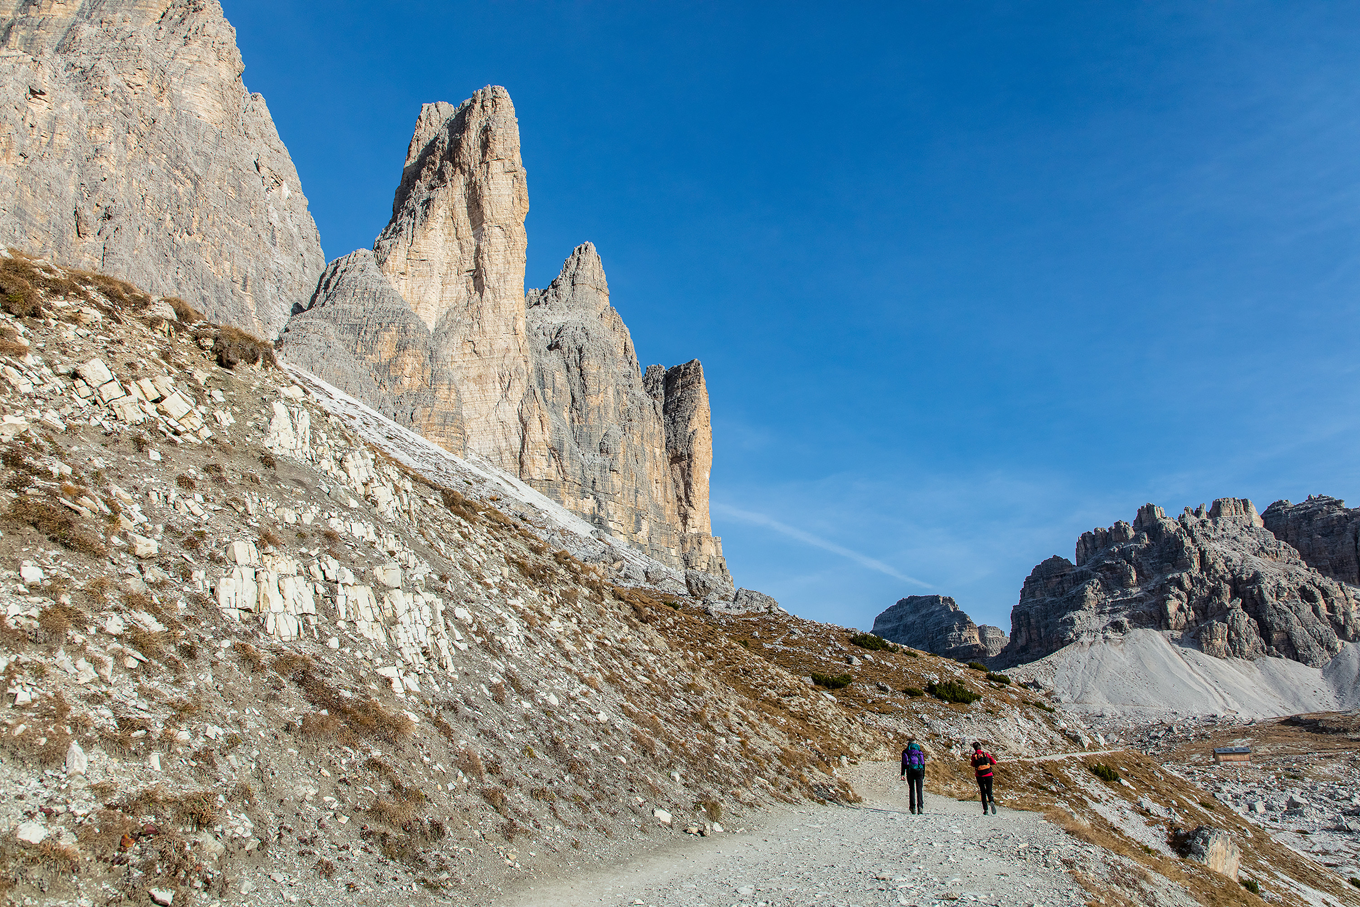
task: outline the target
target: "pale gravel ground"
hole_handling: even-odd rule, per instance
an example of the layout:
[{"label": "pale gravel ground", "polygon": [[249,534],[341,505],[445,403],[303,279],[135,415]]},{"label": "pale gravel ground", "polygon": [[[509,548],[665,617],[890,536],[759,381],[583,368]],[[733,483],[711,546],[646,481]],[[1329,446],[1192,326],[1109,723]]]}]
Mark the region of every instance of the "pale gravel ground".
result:
[{"label": "pale gravel ground", "polygon": [[558,907],[729,907],[733,905],[784,907],[857,907],[967,903],[1012,907],[1085,905],[1088,899],[1062,868],[1063,857],[1086,865],[1094,854],[1038,815],[1005,808],[1005,791],[998,791],[998,815],[983,817],[980,804],[927,793],[927,813],[915,817],[907,811],[905,786],[900,784],[895,764],[871,763],[849,769],[865,802],[854,807],[804,805],[771,810],[733,832],[688,840],[621,865],[561,880],[528,883],[496,902],[498,907],[552,904]]}]

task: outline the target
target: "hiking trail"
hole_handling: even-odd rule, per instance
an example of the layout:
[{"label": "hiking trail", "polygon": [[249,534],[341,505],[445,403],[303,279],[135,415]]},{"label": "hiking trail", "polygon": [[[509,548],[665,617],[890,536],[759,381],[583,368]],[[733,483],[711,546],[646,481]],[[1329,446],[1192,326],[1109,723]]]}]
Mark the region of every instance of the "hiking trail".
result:
[{"label": "hiking trail", "polygon": [[912,816],[907,809],[907,789],[894,762],[873,762],[845,769],[864,801],[854,806],[804,804],[774,809],[723,833],[670,845],[617,867],[600,868],[571,878],[528,882],[496,902],[501,907],[551,903],[560,907],[814,907],[879,907],[923,907],[956,902],[1013,907],[1083,907],[1088,898],[1065,868],[1074,864],[1088,871],[1104,852],[1079,842],[1037,814],[1007,809],[1005,787],[997,789],[998,815],[984,817],[979,803],[926,792],[926,813]]}]

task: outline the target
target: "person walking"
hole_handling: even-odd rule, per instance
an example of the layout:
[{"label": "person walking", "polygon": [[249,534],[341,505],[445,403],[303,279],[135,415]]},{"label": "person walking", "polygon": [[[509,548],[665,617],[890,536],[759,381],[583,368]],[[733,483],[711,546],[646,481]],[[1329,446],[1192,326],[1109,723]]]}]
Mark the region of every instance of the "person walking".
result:
[{"label": "person walking", "polygon": [[994,757],[989,753],[983,750],[980,742],[975,741],[972,745],[973,751],[971,762],[979,789],[983,808],[984,816],[988,813],[989,804],[991,814],[996,814],[996,807],[993,795],[993,767],[998,764]]},{"label": "person walking", "polygon": [[925,752],[913,736],[908,735],[906,748],[902,752],[901,770],[902,778],[909,783],[909,802],[911,814],[924,813],[923,783],[925,774]]}]

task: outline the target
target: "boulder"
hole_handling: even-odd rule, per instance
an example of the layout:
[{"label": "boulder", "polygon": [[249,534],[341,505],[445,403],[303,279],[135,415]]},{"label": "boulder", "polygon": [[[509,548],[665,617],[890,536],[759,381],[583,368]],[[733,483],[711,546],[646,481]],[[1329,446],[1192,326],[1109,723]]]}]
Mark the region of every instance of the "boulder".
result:
[{"label": "boulder", "polygon": [[1190,833],[1183,842],[1181,850],[1185,859],[1199,863],[1211,870],[1237,882],[1241,861],[1239,848],[1227,832],[1210,826],[1199,826]]},{"label": "boulder", "polygon": [[777,601],[770,596],[750,589],[739,588],[734,595],[732,605],[734,609],[746,612],[761,612],[774,613],[782,611]]},{"label": "boulder", "polygon": [[685,577],[686,585],[691,596],[706,600],[717,600],[725,602],[732,602],[735,592],[731,579],[694,569],[686,571]]}]

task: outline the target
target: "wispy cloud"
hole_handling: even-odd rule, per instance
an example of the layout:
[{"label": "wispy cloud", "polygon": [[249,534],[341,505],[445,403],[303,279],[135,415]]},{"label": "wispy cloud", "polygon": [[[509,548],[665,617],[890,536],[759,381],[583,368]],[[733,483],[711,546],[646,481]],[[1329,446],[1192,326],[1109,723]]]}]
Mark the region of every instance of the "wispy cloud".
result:
[{"label": "wispy cloud", "polygon": [[929,584],[906,575],[885,563],[760,513],[741,509],[720,503],[714,503],[711,510],[725,517],[768,528],[812,546],[840,555],[865,567],[882,573],[894,578],[928,589],[935,588]]}]

